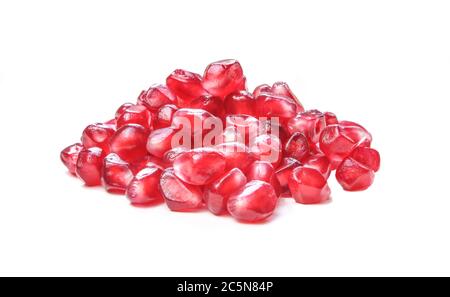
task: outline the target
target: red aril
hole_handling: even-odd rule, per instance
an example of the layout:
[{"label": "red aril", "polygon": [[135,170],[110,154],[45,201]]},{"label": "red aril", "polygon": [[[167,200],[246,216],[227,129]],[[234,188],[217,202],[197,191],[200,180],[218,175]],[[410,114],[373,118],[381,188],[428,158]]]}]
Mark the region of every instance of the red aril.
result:
[{"label": "red aril", "polygon": [[366,189],[371,186],[374,180],[374,172],[372,169],[350,157],[348,157],[340,164],[336,171],[336,178],[340,185],[347,191],[361,191]]},{"label": "red aril", "polygon": [[326,156],[322,155],[312,155],[303,160],[303,166],[315,169],[321,173],[327,180],[330,175],[331,171],[331,166],[330,162]]},{"label": "red aril", "polygon": [[296,116],[289,120],[288,125],[288,129],[291,134],[298,132],[303,133],[307,138],[310,145],[310,149],[314,149],[317,144],[319,140],[320,135],[326,126],[326,123],[324,114],[317,110],[311,110],[309,111],[303,112],[296,115]]},{"label": "red aril", "polygon": [[145,106],[139,105],[134,105],[136,106],[131,106],[122,111],[121,115],[117,119],[116,124],[118,129],[128,124],[138,124],[146,128],[152,129],[153,125],[153,117],[151,113]]},{"label": "red aril", "polygon": [[108,192],[119,193],[124,193],[129,183],[133,177],[133,174],[128,163],[123,160],[116,154],[111,153],[105,157],[103,161],[102,176],[103,185]]},{"label": "red aril", "polygon": [[282,157],[282,149],[281,142],[278,137],[272,134],[264,134],[256,137],[250,145],[249,150],[258,160],[270,162],[274,167],[277,167],[281,161]]},{"label": "red aril", "polygon": [[224,155],[226,160],[228,169],[237,168],[242,169],[240,170],[245,171],[250,164],[255,161],[255,157],[250,153],[248,147],[242,143],[238,142],[226,142],[228,143],[223,143],[216,146],[215,148]]},{"label": "red aril", "polygon": [[171,125],[173,116],[178,109],[178,107],[174,105],[170,104],[166,105],[164,105],[160,107],[156,114],[157,116],[156,122],[156,126],[159,128],[163,128],[168,127]]},{"label": "red aril", "polygon": [[175,95],[165,86],[160,84],[155,84],[150,87],[147,91],[142,91],[138,99],[138,104],[143,105],[149,109],[154,111],[158,110],[162,106],[168,104],[177,104],[177,100]]},{"label": "red aril", "polygon": [[292,99],[282,96],[274,95],[267,93],[261,93],[256,99],[257,103],[256,108],[258,116],[263,117],[276,117],[280,118],[281,122],[286,121],[295,116],[297,112],[297,107]]},{"label": "red aril", "polygon": [[169,150],[165,152],[163,157],[162,160],[166,163],[171,165],[172,168],[173,162],[178,155],[189,150],[189,149],[186,148],[181,146],[180,147],[176,147]]},{"label": "red aril", "polygon": [[166,152],[172,148],[172,139],[178,130],[171,128],[161,128],[163,129],[158,129],[151,132],[148,138],[146,147],[148,152],[154,156],[159,157],[157,158],[162,158]]},{"label": "red aril", "polygon": [[204,73],[203,80],[203,87],[211,94],[223,98],[229,94],[233,92],[238,91],[245,89],[245,78],[241,66],[237,60],[229,59],[215,62],[208,65]]},{"label": "red aril", "polygon": [[76,167],[76,173],[78,177],[84,181],[86,186],[96,186],[101,184],[101,172],[103,163],[103,159],[105,155],[101,148],[95,147],[87,148],[80,151],[78,157]]},{"label": "red aril", "polygon": [[230,94],[226,97],[224,102],[226,114],[237,114],[256,115],[255,106],[256,108],[256,101],[251,93],[247,91],[241,91],[235,92]]},{"label": "red aril", "polygon": [[81,139],[82,143],[85,148],[97,147],[101,148],[104,152],[108,152],[111,138],[114,134],[115,130],[109,125],[101,123],[98,123],[87,126],[83,131]]},{"label": "red aril", "polygon": [[122,115],[124,111],[130,107],[135,106],[135,104],[129,103],[125,103],[121,105],[117,110],[115,114],[115,118],[116,120]]},{"label": "red aril", "polygon": [[189,104],[189,108],[197,109],[201,109],[206,111],[220,118],[224,117],[224,105],[223,101],[220,97],[209,95],[204,95],[192,100]]},{"label": "red aril", "polygon": [[288,182],[293,170],[298,167],[302,165],[299,161],[293,158],[284,158],[281,165],[278,168],[275,173],[277,179],[281,187],[285,188],[288,186]]},{"label": "red aril", "polygon": [[63,163],[71,174],[75,175],[76,171],[76,166],[79,153],[83,150],[84,147],[79,143],[75,143],[75,144],[69,146],[62,150],[60,154],[60,158]]},{"label": "red aril", "polygon": [[258,97],[261,93],[271,93],[271,86],[270,86],[266,84],[263,84],[258,86],[254,89],[253,94],[254,98]]},{"label": "red aril", "polygon": [[247,178],[249,181],[254,180],[258,180],[266,182],[271,184],[276,192],[277,196],[281,193],[281,187],[276,175],[274,166],[270,162],[264,161],[255,161],[247,168],[246,173]]},{"label": "red aril", "polygon": [[141,159],[147,155],[146,145],[149,133],[148,129],[140,125],[134,124],[127,124],[116,131],[115,135],[111,138],[110,147],[110,151],[117,154],[124,160],[129,163],[137,161]]},{"label": "red aril", "polygon": [[297,113],[302,112],[304,112],[304,109],[298,98],[296,97],[286,82],[275,82],[272,86],[270,92],[271,93],[275,95],[282,96],[289,98],[293,100],[297,108],[296,109]]},{"label": "red aril", "polygon": [[255,117],[243,114],[236,114],[232,115],[228,115],[225,120],[227,127],[233,127],[235,131],[236,131],[241,135],[245,136],[245,144],[250,143],[250,140],[255,138],[258,134],[259,125],[259,121]]},{"label": "red aril", "polygon": [[325,112],[324,114],[327,127],[329,125],[338,124],[338,120],[335,114],[331,112]]},{"label": "red aril", "polygon": [[207,95],[208,93],[202,86],[202,78],[200,75],[185,70],[177,69],[168,76],[166,80],[166,84],[170,91],[178,97],[178,106],[183,107],[187,107],[190,101],[203,95]]},{"label": "red aril", "polygon": [[130,201],[132,205],[139,206],[148,206],[157,203],[161,202],[163,198],[159,189],[159,184],[162,170],[156,166],[151,165],[144,168],[136,174],[129,184],[126,190],[126,196]]},{"label": "red aril", "polygon": [[320,172],[312,168],[304,167],[301,166],[294,169],[288,183],[289,188],[296,202],[304,204],[315,204],[320,203],[326,201],[330,198],[330,190],[324,177]]},{"label": "red aril", "polygon": [[380,156],[377,150],[367,147],[358,147],[352,152],[351,156],[354,160],[366,166],[376,172],[379,170],[380,166]]},{"label": "red aril", "polygon": [[302,161],[310,155],[310,151],[308,141],[304,134],[299,132],[295,132],[290,138],[285,145],[284,150],[285,157],[286,156],[291,157],[296,159],[300,161]]}]

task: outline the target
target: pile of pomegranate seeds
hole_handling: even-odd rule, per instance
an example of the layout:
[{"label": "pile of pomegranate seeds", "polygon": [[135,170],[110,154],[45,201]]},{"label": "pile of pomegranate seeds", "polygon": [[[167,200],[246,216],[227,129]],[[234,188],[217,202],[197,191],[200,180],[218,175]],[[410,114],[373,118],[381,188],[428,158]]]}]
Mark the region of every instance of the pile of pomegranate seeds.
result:
[{"label": "pile of pomegranate seeds", "polygon": [[150,206],[165,202],[171,211],[194,211],[204,207],[216,215],[229,214],[240,221],[254,222],[267,219],[274,212],[279,197],[293,197],[297,203],[316,204],[329,200],[331,192],[327,182],[332,170],[336,170],[336,179],[345,191],[358,191],[367,189],[374,182],[374,174],[380,167],[380,154],[371,147],[372,136],[363,126],[349,121],[339,121],[334,113],[306,110],[285,82],[276,82],[272,86],[263,84],[250,93],[246,87],[246,79],[240,64],[235,60],[223,60],[208,65],[203,76],[184,70],[177,69],[167,77],[165,85],[157,84],[140,93],[136,103],[125,103],[116,110],[114,119],[87,126],[81,135],[81,143],[76,143],[61,151],[61,159],[71,174],[76,175],[88,186],[103,185],[108,192],[125,194],[133,206]]}]

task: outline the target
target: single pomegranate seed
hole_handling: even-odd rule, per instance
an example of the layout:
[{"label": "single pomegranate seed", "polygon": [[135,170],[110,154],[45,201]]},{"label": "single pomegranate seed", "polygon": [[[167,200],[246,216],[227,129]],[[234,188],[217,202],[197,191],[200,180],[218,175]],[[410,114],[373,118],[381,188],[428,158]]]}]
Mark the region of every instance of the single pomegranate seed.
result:
[{"label": "single pomegranate seed", "polygon": [[340,185],[347,191],[361,191],[366,189],[370,187],[374,180],[374,171],[370,168],[354,159],[352,157],[348,157],[340,164],[336,171],[336,178]]},{"label": "single pomegranate seed", "polygon": [[224,155],[226,160],[228,169],[237,168],[242,169],[240,170],[245,171],[249,165],[255,161],[255,157],[250,153],[248,147],[242,143],[238,142],[226,142],[228,143],[223,143],[216,146],[215,148]]},{"label": "single pomegranate seed", "polygon": [[130,168],[132,171],[134,175],[135,175],[143,169],[147,167],[155,166],[156,167],[161,169],[162,170],[171,166],[169,165],[172,165],[159,158],[151,155],[147,155],[141,159],[130,164]]},{"label": "single pomegranate seed", "polygon": [[323,131],[320,137],[320,149],[326,156],[330,160],[332,169],[335,169],[342,161],[344,159],[349,156],[354,149],[359,146],[370,146],[371,140],[372,139],[369,133],[363,128],[358,125],[352,125],[347,122],[343,125],[340,124],[327,126]]},{"label": "single pomegranate seed", "polygon": [[318,171],[312,168],[304,167],[301,166],[294,169],[288,183],[289,188],[296,202],[304,204],[314,204],[323,202],[329,199],[331,192],[323,175]]},{"label": "single pomegranate seed", "polygon": [[254,161],[247,169],[246,174],[248,181],[254,180],[258,180],[266,182],[271,184],[276,192],[277,196],[281,193],[281,186],[276,176],[276,173],[274,167],[270,162],[264,161]]},{"label": "single pomegranate seed", "polygon": [[236,192],[247,183],[247,179],[240,169],[234,168],[229,171],[212,183],[205,188],[204,199],[207,207],[213,214],[219,215],[225,212],[227,204],[228,199],[232,194]]},{"label": "single pomegranate seed", "polygon": [[274,134],[274,135],[279,137],[279,138],[282,143],[286,143],[288,141],[289,137],[289,136],[284,127],[277,121],[273,118],[271,119],[261,119],[259,122],[259,131],[258,135],[265,134]]},{"label": "single pomegranate seed", "polygon": [[322,155],[312,155],[303,160],[303,166],[315,169],[321,173],[327,180],[330,175],[331,171],[331,166],[330,162],[326,156]]},{"label": "single pomegranate seed", "polygon": [[101,123],[97,123],[87,126],[83,131],[81,139],[82,143],[85,148],[98,147],[102,149],[106,153],[109,149],[110,138],[114,135],[115,131],[111,126]]},{"label": "single pomegranate seed", "polygon": [[187,184],[182,181],[175,176],[173,168],[167,168],[162,174],[160,180],[160,190],[164,197],[167,205],[172,211],[188,211],[197,209],[201,207],[203,202],[203,194],[200,187],[193,185]]},{"label": "single pomegranate seed", "polygon": [[227,203],[227,208],[230,214],[239,221],[254,222],[264,220],[271,216],[276,207],[278,198],[271,184],[262,181],[254,180],[244,185],[241,189],[230,197]]},{"label": "single pomegranate seed", "polygon": [[323,130],[326,126],[326,123],[324,114],[317,110],[311,110],[298,114],[288,122],[288,129],[291,134],[298,132],[303,133],[307,138],[310,145],[310,149],[314,149],[319,140],[320,135]]},{"label": "single pomegranate seed", "polygon": [[226,97],[224,102],[226,114],[237,114],[256,115],[255,108],[256,104],[256,100],[254,98],[252,94],[246,91],[242,91],[236,92],[230,94]]},{"label": "single pomegranate seed", "polygon": [[250,143],[250,140],[255,138],[258,134],[258,130],[260,124],[258,120],[252,116],[247,115],[243,114],[237,114],[233,115],[228,115],[225,120],[227,127],[234,127],[237,132],[241,135],[244,135],[245,139],[245,144]]},{"label": "single pomegranate seed", "polygon": [[85,182],[86,186],[96,186],[101,184],[101,172],[103,163],[103,159],[105,155],[101,148],[95,147],[87,148],[80,151],[78,157],[76,168],[76,172],[77,176]]},{"label": "single pomegranate seed", "polygon": [[310,151],[307,138],[306,138],[304,134],[299,132],[297,132],[293,134],[285,145],[285,155],[296,159],[300,161],[302,161],[310,155]]},{"label": "single pomegranate seed", "polygon": [[206,95],[204,95],[192,100],[189,104],[189,108],[197,109],[201,109],[206,111],[214,115],[215,116],[222,118],[224,115],[224,104],[221,98],[216,96]]},{"label": "single pomegranate seed", "polygon": [[304,112],[304,109],[302,105],[298,99],[294,94],[286,82],[275,82],[271,88],[270,93],[275,94],[273,95],[283,96],[289,98],[293,100],[297,108],[296,109],[297,113],[302,112]]},{"label": "single pomegranate seed", "polygon": [[156,166],[150,166],[143,168],[131,181],[128,186],[126,190],[126,197],[130,200],[132,205],[139,206],[145,206],[152,205],[156,203],[161,202],[163,198],[159,189],[159,184],[162,170]]},{"label": "single pomegranate seed", "polygon": [[79,153],[83,150],[84,147],[79,143],[74,144],[67,147],[63,150],[61,151],[60,156],[61,160],[71,174],[75,175],[76,173],[76,166]]},{"label": "single pomegranate seed", "polygon": [[154,156],[159,157],[157,158],[162,158],[166,152],[172,148],[172,139],[178,131],[172,128],[161,128],[163,129],[158,129],[151,132],[148,138],[147,145],[147,151]]},{"label": "single pomegranate seed", "polygon": [[254,154],[256,158],[262,161],[267,161],[271,163],[274,167],[278,166],[282,159],[281,143],[278,137],[274,135],[270,134],[264,134],[256,137],[250,145],[249,148],[250,152]]},{"label": "single pomegranate seed", "polygon": [[288,186],[288,182],[293,170],[298,167],[302,165],[299,161],[293,158],[284,158],[280,167],[276,170],[275,174],[279,183],[281,187],[285,188]]},{"label": "single pomegranate seed", "polygon": [[158,84],[154,84],[146,91],[142,91],[138,99],[138,104],[143,105],[149,109],[154,111],[158,110],[162,106],[168,104],[177,104],[177,100],[176,97],[166,86]]},{"label": "single pomegranate seed", "polygon": [[226,167],[226,160],[223,154],[220,153],[216,150],[208,148],[200,148],[180,153],[175,159],[173,163],[174,172],[178,178],[189,184],[196,185],[205,185],[210,183],[222,175]]},{"label": "single pomegranate seed", "polygon": [[127,162],[131,163],[137,161],[141,159],[147,155],[146,145],[149,133],[148,129],[140,125],[134,124],[129,124],[124,126],[117,130],[114,136],[112,137],[110,145],[111,152],[116,153],[121,158]]},{"label": "single pomegranate seed", "polygon": [[138,124],[146,128],[152,129],[153,125],[153,119],[152,115],[148,109],[144,106],[140,105],[137,105],[126,108],[117,119],[117,125],[116,123],[118,129],[128,124]]},{"label": "single pomegranate seed", "polygon": [[116,130],[116,119],[111,119],[109,120],[104,122],[103,124],[107,125],[108,126],[114,130]]},{"label": "single pomegranate seed", "polygon": [[183,108],[176,111],[173,116],[172,123],[172,127],[179,129],[187,129],[193,134],[204,132],[211,130],[208,126],[213,123],[215,124],[219,122],[221,123],[220,119],[219,119],[207,111],[200,109]]},{"label": "single pomegranate seed", "polygon": [[245,145],[245,135],[241,134],[235,127],[231,126],[225,128],[221,136],[221,139],[223,143],[233,142],[237,142],[241,143]]},{"label": "single pomegranate seed", "polygon": [[214,62],[208,65],[205,71],[203,78],[203,86],[209,93],[222,98],[233,92],[243,90],[245,87],[245,80],[242,68],[238,61],[231,59]]},{"label": "single pomegranate seed", "polygon": [[325,112],[324,114],[327,127],[329,125],[338,124],[338,120],[335,114],[331,112]]},{"label": "single pomegranate seed", "polygon": [[253,92],[253,95],[255,98],[259,96],[260,94],[265,93],[271,93],[272,90],[270,85],[264,84],[263,84],[256,87]]},{"label": "single pomegranate seed", "polygon": [[168,127],[170,126],[172,122],[173,116],[178,109],[178,107],[174,105],[168,104],[169,105],[165,105],[161,106],[157,112],[157,117],[156,124],[158,128],[163,128]]},{"label": "single pomegranate seed", "polygon": [[377,150],[367,147],[358,147],[351,153],[351,158],[371,169],[375,172],[379,171],[380,165],[380,156]]},{"label": "single pomegranate seed", "polygon": [[207,95],[209,93],[202,87],[202,78],[200,75],[185,70],[177,69],[168,76],[166,80],[167,87],[178,97],[178,104],[181,108],[187,106],[190,101],[203,95]]},{"label": "single pomegranate seed", "polygon": [[115,119],[117,120],[125,111],[127,109],[130,107],[135,106],[135,104],[129,103],[125,103],[121,105],[117,110],[115,114]]},{"label": "single pomegranate seed", "polygon": [[257,103],[256,107],[257,113],[260,117],[279,117],[282,121],[287,120],[295,116],[297,112],[297,107],[292,99],[282,96],[273,95],[269,93],[261,93],[256,99]]},{"label": "single pomegranate seed", "polygon": [[189,150],[189,149],[186,148],[181,146],[180,147],[176,147],[169,150],[165,152],[163,157],[162,160],[166,163],[170,164],[172,168],[173,162],[178,155]]},{"label": "single pomegranate seed", "polygon": [[116,154],[111,153],[105,157],[103,161],[102,178],[103,184],[105,188],[108,192],[119,193],[124,193],[128,185],[133,177],[133,174],[128,163],[123,160]]}]

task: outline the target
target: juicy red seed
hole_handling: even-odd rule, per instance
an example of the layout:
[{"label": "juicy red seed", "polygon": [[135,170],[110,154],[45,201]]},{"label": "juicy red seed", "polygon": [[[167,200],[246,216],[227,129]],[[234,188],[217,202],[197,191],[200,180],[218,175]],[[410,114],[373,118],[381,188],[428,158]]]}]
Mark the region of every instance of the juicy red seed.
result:
[{"label": "juicy red seed", "polygon": [[223,143],[216,146],[215,148],[224,155],[227,163],[227,168],[231,169],[234,168],[238,168],[245,172],[249,165],[255,161],[255,157],[250,153],[248,147],[242,143],[238,142],[226,142],[228,143]]},{"label": "juicy red seed", "polygon": [[226,114],[237,114],[256,115],[255,108],[256,104],[256,100],[254,98],[252,94],[246,91],[242,91],[236,92],[230,94],[226,97],[224,102]]},{"label": "juicy red seed", "polygon": [[136,105],[126,108],[122,113],[117,119],[117,128],[120,128],[128,124],[138,124],[144,127],[151,129],[153,125],[153,119],[152,115],[148,109],[144,106],[140,105]]},{"label": "juicy red seed", "polygon": [[236,192],[247,183],[247,179],[240,169],[234,168],[227,172],[205,188],[204,200],[208,209],[213,213],[217,215],[224,213],[226,209],[228,199],[232,194]]},{"label": "juicy red seed", "polygon": [[275,191],[278,196],[281,192],[281,186],[276,176],[275,170],[273,165],[269,162],[265,161],[255,161],[247,168],[246,173],[247,178],[249,181],[254,180],[258,180],[266,182],[271,184],[275,190]]},{"label": "juicy red seed", "polygon": [[351,153],[351,158],[360,163],[371,169],[375,172],[379,171],[380,165],[380,156],[377,150],[371,148],[365,147],[358,147]]},{"label": "juicy red seed", "polygon": [[157,127],[160,128],[168,127],[171,125],[173,116],[178,109],[178,107],[174,105],[168,104],[169,105],[165,105],[161,106],[157,112]]},{"label": "juicy red seed", "polygon": [[179,100],[178,103],[180,107],[186,106],[190,101],[203,95],[207,95],[209,93],[202,87],[202,79],[200,75],[185,70],[177,69],[168,76],[166,80],[167,87],[177,96]]},{"label": "juicy red seed", "polygon": [[245,144],[249,143],[251,139],[255,138],[258,134],[258,130],[260,124],[258,120],[252,116],[247,115],[243,114],[236,114],[234,115],[228,115],[225,120],[227,127],[233,127],[240,135],[244,135],[245,139]]},{"label": "juicy red seed", "polygon": [[177,104],[177,100],[176,97],[166,86],[158,84],[154,84],[146,91],[142,91],[138,99],[138,104],[143,105],[149,109],[155,111],[164,105],[169,104]]},{"label": "juicy red seed", "polygon": [[115,131],[111,126],[101,123],[98,123],[87,126],[83,131],[81,139],[82,143],[85,148],[98,147],[102,149],[102,150],[106,152],[109,150],[109,146],[111,138],[114,135]]},{"label": "juicy red seed", "polygon": [[222,122],[219,119],[207,111],[200,109],[183,108],[176,111],[173,116],[172,121],[172,127],[179,129],[183,128],[188,130],[185,131],[189,131],[193,134],[198,133],[204,131],[211,130],[206,128],[212,123]]},{"label": "juicy red seed", "polygon": [[116,120],[115,118],[104,122],[104,124],[115,130],[116,128]]},{"label": "juicy red seed", "polygon": [[162,157],[163,162],[170,164],[172,166],[175,159],[178,155],[189,150],[189,149],[186,148],[181,146],[182,147],[176,147],[169,150],[165,152],[163,158]]},{"label": "juicy red seed", "polygon": [[326,126],[325,117],[320,111],[316,110],[312,110],[304,112],[298,114],[293,118],[289,120],[288,125],[288,129],[291,134],[298,132],[302,133],[306,136],[308,140],[311,145],[310,149],[317,144],[321,133]]},{"label": "juicy red seed", "polygon": [[224,104],[221,98],[216,96],[207,95],[203,95],[193,100],[189,103],[189,108],[197,109],[201,109],[206,111],[218,117],[223,117],[224,115]]},{"label": "juicy red seed", "polygon": [[296,167],[293,171],[288,183],[289,188],[296,202],[304,204],[314,204],[324,202],[330,198],[330,190],[324,177],[320,172],[312,168],[302,167]]},{"label": "juicy red seed", "polygon": [[270,134],[264,134],[256,137],[250,145],[248,150],[257,157],[256,158],[262,161],[267,161],[271,163],[276,168],[281,161],[282,157],[281,142],[277,136]]},{"label": "juicy red seed", "polygon": [[186,211],[193,210],[197,209],[201,207],[203,202],[203,194],[201,188],[197,186],[184,183],[184,182],[177,178],[174,172],[174,168],[167,168],[162,174],[160,180],[160,190],[164,197],[167,205],[172,211]]},{"label": "juicy red seed", "polygon": [[180,153],[175,159],[173,163],[174,172],[178,178],[189,184],[196,185],[205,185],[210,183],[222,175],[226,167],[226,160],[223,154],[222,154],[216,150],[207,148],[198,148],[200,149],[195,149],[185,152]]},{"label": "juicy red seed", "polygon": [[115,118],[116,120],[122,115],[124,111],[130,107],[135,106],[135,104],[129,103],[125,103],[121,105],[117,110],[115,114]]},{"label": "juicy red seed", "polygon": [[330,175],[331,171],[331,166],[330,162],[326,156],[322,155],[312,155],[303,160],[303,166],[315,169],[321,173],[327,180]]},{"label": "juicy red seed", "polygon": [[297,107],[292,99],[285,97],[281,96],[273,95],[269,93],[261,93],[256,99],[257,103],[256,107],[257,113],[260,117],[278,117],[284,120],[289,119],[295,116],[297,112]]},{"label": "juicy red seed", "polygon": [[303,112],[304,110],[303,106],[302,105],[298,99],[294,94],[286,82],[275,82],[272,86],[270,91],[272,94],[287,97],[292,99],[296,105],[297,107],[296,111],[299,112]]},{"label": "juicy red seed", "polygon": [[243,90],[245,87],[245,79],[242,68],[238,61],[231,59],[214,62],[208,65],[204,73],[203,80],[203,86],[210,94],[224,98],[224,97],[233,92]]},{"label": "juicy red seed", "polygon": [[259,135],[264,134],[274,134],[274,135],[279,137],[280,141],[283,143],[287,142],[289,138],[288,134],[283,126],[281,126],[279,122],[275,120],[277,118],[274,118],[270,119],[263,119],[259,121]]},{"label": "juicy red seed", "polygon": [[60,158],[63,163],[67,168],[70,173],[74,175],[76,174],[76,166],[79,153],[83,150],[84,147],[80,143],[76,143],[74,144],[69,146],[62,150],[60,154]]},{"label": "juicy red seed", "polygon": [[110,192],[124,193],[129,183],[133,177],[133,174],[128,163],[121,159],[117,154],[111,153],[105,157],[103,161],[102,178],[103,184],[106,190]]},{"label": "juicy red seed", "polygon": [[221,139],[223,143],[233,142],[237,142],[241,143],[245,145],[245,135],[241,134],[235,127],[229,126],[231,127],[226,127],[221,135]]},{"label": "juicy red seed", "polygon": [[304,159],[310,155],[310,151],[307,138],[305,137],[303,133],[297,132],[293,134],[285,145],[285,149],[284,151],[286,156],[294,158],[300,161],[304,160]]},{"label": "juicy red seed", "polygon": [[124,126],[117,130],[114,136],[112,137],[110,145],[111,152],[116,153],[121,158],[127,162],[131,163],[137,161],[141,159],[147,155],[146,145],[149,133],[148,129],[140,125],[134,124],[129,124]]},{"label": "juicy red seed", "polygon": [[347,191],[359,191],[364,190],[371,186],[374,180],[374,171],[350,157],[348,157],[339,166],[336,171],[336,178],[340,185]]},{"label": "juicy red seed", "polygon": [[288,182],[293,170],[298,167],[302,165],[299,161],[293,158],[284,158],[281,166],[276,170],[275,174],[281,187],[285,188],[286,187],[288,186]]},{"label": "juicy red seed", "polygon": [[133,174],[137,174],[139,172],[144,168],[153,166],[158,168],[162,170],[168,167],[170,167],[170,164],[159,158],[151,155],[147,155],[141,159],[130,164],[130,169],[132,170]]},{"label": "juicy red seed", "polygon": [[273,214],[277,204],[278,198],[271,184],[261,181],[254,180],[247,183],[237,192],[230,197],[227,203],[227,208],[230,214],[236,219],[240,221],[255,222],[264,220]]},{"label": "juicy red seed", "polygon": [[136,174],[129,184],[126,190],[126,196],[130,201],[132,205],[139,206],[145,206],[152,205],[159,202],[163,200],[163,198],[159,189],[159,184],[162,171],[161,169],[155,166],[150,165],[150,166],[144,168]]},{"label": "juicy red seed", "polygon": [[80,151],[78,157],[76,168],[76,172],[77,176],[85,182],[86,186],[96,186],[101,184],[101,175],[102,167],[103,163],[104,153],[101,148],[95,147],[87,148]]},{"label": "juicy red seed", "polygon": [[370,147],[372,140],[372,136],[362,125],[349,121],[340,121],[339,124],[342,128],[343,127],[347,128],[347,136],[360,146],[366,147]]},{"label": "juicy red seed", "polygon": [[166,152],[172,148],[172,139],[178,131],[172,128],[161,128],[163,129],[158,129],[151,132],[148,138],[146,147],[148,152],[154,156],[159,157],[157,158],[162,158]]},{"label": "juicy red seed", "polygon": [[338,124],[338,120],[335,114],[331,112],[325,112],[324,114],[327,127],[329,125]]},{"label": "juicy red seed", "polygon": [[256,98],[257,97],[262,93],[271,93],[271,91],[272,91],[270,86],[266,84],[263,84],[256,87],[253,92],[253,96]]}]

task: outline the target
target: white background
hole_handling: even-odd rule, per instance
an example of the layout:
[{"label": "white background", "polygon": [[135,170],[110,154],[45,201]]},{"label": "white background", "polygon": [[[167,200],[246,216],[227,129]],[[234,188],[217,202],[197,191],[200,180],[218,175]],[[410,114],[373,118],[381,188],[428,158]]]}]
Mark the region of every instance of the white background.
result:
[{"label": "white background", "polygon": [[[450,78],[450,9],[448,1],[68,1],[33,1],[1,0],[0,5],[0,143],[0,275],[222,275],[237,276],[288,275],[438,275],[450,273],[450,204],[448,167]],[[287,81],[306,107],[334,111],[340,118],[363,123],[374,136],[373,144],[382,154],[382,167],[371,189],[358,193],[343,192],[332,176],[333,202],[325,205],[305,206],[290,201],[280,204],[275,217],[267,224],[253,225],[240,224],[228,217],[216,217],[206,212],[189,214],[170,212],[164,205],[147,209],[130,208],[125,198],[108,194],[100,189],[86,189],[79,180],[69,177],[59,160],[59,150],[78,140],[86,124],[109,119],[121,103],[135,100],[140,91],[155,82],[162,82],[174,68],[183,68],[202,73],[207,63],[224,58],[240,59],[250,87],[279,80]]]}]

